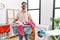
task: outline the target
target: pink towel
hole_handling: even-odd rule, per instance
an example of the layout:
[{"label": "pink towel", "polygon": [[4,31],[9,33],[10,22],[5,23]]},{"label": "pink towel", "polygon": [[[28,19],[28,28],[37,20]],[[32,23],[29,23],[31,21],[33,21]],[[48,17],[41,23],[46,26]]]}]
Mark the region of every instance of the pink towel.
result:
[{"label": "pink towel", "polygon": [[19,35],[20,33],[23,37],[24,35],[24,31],[22,25],[19,25],[18,28]]},{"label": "pink towel", "polygon": [[34,22],[32,21],[30,21],[25,24],[29,25],[33,26],[31,27],[33,28],[37,27],[36,26]]}]

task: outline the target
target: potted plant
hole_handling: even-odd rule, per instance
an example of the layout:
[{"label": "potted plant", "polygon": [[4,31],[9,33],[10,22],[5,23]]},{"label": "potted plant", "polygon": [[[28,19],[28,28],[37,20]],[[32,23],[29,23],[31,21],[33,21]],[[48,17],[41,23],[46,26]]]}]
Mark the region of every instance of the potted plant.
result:
[{"label": "potted plant", "polygon": [[54,22],[54,29],[60,29],[60,25],[59,27],[60,22],[60,18],[51,18],[52,22]]},{"label": "potted plant", "polygon": [[[59,26],[60,22],[60,18],[51,18],[51,21],[54,22],[54,31],[56,29],[60,29],[60,24]],[[52,40],[60,40],[60,37],[58,36],[51,36],[52,38]]]}]

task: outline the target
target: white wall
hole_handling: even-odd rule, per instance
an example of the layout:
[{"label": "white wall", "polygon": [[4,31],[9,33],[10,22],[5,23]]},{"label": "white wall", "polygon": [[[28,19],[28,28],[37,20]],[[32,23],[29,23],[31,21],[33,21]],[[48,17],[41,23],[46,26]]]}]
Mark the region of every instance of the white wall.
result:
[{"label": "white wall", "polygon": [[[53,0],[41,0],[41,25],[45,25],[48,26],[49,30],[51,27],[52,23],[50,19],[52,17],[53,13]],[[49,40],[49,37],[47,37],[43,40]]]},{"label": "white wall", "polygon": [[53,13],[53,0],[41,0],[41,24],[46,25],[51,25],[52,24],[50,18],[52,17]]},{"label": "white wall", "polygon": [[3,3],[5,5],[5,9],[1,10],[0,11],[0,24],[6,23],[6,9],[21,9],[21,2],[26,1],[27,0],[0,0],[0,3]]}]

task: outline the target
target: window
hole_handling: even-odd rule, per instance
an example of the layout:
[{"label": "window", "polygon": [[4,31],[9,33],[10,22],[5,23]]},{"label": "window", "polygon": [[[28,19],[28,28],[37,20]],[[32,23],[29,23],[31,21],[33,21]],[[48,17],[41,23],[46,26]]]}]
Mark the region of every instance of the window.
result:
[{"label": "window", "polygon": [[28,8],[31,9],[38,9],[39,7],[39,0],[29,0],[28,3]]},{"label": "window", "polygon": [[8,9],[6,10],[6,14],[7,18],[6,16],[7,20],[7,23],[12,23],[13,21],[16,17],[16,15],[19,10],[17,9]]},{"label": "window", "polygon": [[60,0],[55,0],[55,18],[60,17]]},{"label": "window", "polygon": [[60,18],[60,9],[55,9],[55,18]]},{"label": "window", "polygon": [[[53,14],[54,18],[60,18],[60,0],[54,0],[54,10],[53,8],[54,12],[53,10],[54,13]],[[54,22],[53,25],[53,29],[56,29],[55,24]]]},{"label": "window", "polygon": [[55,3],[55,7],[60,7],[60,0],[56,0]]},{"label": "window", "polygon": [[41,11],[41,0],[27,0],[27,9],[30,13],[32,17],[32,19],[35,23],[36,25],[40,24],[40,19],[41,19],[40,15]]},{"label": "window", "polygon": [[35,23],[36,24],[38,25],[39,23],[39,10],[32,10],[30,11],[29,11],[31,15],[32,19]]}]

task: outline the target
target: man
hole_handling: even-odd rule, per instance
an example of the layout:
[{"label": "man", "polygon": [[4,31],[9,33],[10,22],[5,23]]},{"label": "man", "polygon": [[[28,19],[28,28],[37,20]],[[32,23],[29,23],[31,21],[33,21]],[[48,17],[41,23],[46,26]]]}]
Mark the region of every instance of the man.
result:
[{"label": "man", "polygon": [[[16,18],[13,22],[14,23],[19,20],[19,21],[21,25],[29,21],[32,21],[31,16],[29,13],[29,12],[26,11],[26,7],[27,3],[26,2],[22,2],[21,6],[22,4],[21,8],[22,6],[22,10],[17,13],[17,17]],[[25,36],[26,40],[30,39],[29,38],[29,35],[27,34],[25,34]],[[22,37],[19,33],[19,40],[22,40],[23,36]]]}]

